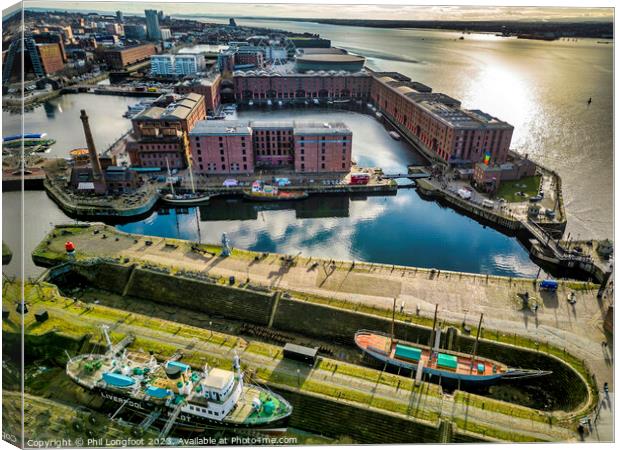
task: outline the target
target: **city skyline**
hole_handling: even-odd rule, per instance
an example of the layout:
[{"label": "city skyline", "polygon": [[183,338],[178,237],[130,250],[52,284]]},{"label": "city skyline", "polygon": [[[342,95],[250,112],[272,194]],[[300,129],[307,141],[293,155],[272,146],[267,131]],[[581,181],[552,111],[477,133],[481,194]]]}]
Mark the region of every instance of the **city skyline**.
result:
[{"label": "city skyline", "polygon": [[[504,6],[461,6],[457,5],[435,6],[389,5],[355,5],[347,4],[347,19],[404,20],[452,20],[473,21],[496,20],[527,21],[613,21],[613,8],[599,7],[550,7]],[[287,18],[304,19],[312,19],[341,18],[342,5],[304,3],[262,4],[227,3],[209,3],[205,2],[172,4],[164,2],[106,2],[26,1],[23,6],[30,8],[92,12],[113,12],[120,10],[127,14],[143,15],[145,9],[156,9],[173,16],[213,17],[266,18],[283,19]]]}]

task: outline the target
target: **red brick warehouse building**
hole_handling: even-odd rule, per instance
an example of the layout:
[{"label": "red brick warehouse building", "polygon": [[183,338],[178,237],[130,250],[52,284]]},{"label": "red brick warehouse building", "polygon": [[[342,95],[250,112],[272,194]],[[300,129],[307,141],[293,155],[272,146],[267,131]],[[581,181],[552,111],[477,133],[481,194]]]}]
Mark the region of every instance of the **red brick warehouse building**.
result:
[{"label": "red brick warehouse building", "polygon": [[291,170],[300,173],[346,173],[351,169],[352,132],[342,123],[277,122],[247,121],[200,121],[190,133],[190,144],[194,173],[210,175],[253,173],[257,168]]},{"label": "red brick warehouse building", "polygon": [[345,71],[316,73],[303,73],[281,74],[276,72],[260,71],[248,71],[244,72],[236,71],[234,78],[234,89],[236,102],[246,104],[251,100],[255,104],[267,103],[268,100],[290,103],[315,99],[329,100],[340,99],[350,99],[367,100],[370,94],[371,78],[368,74],[361,72],[350,73]]},{"label": "red brick warehouse building", "polygon": [[371,90],[371,99],[381,112],[426,153],[432,158],[455,165],[476,163],[482,161],[486,152],[491,154],[490,165],[502,164],[506,161],[514,128],[509,124],[479,110],[469,110],[462,108],[460,101],[440,93],[433,93],[431,88],[420,83],[412,82],[409,78],[397,73],[373,73],[373,80]]},{"label": "red brick warehouse building", "polygon": [[199,120],[203,120],[206,116],[204,97],[194,93],[190,93],[183,96],[176,94],[164,94],[154,102],[152,106],[136,116],[132,120],[133,131],[126,148],[132,165],[143,167],[156,167],[164,169],[169,165],[171,169],[185,169],[188,163],[189,146],[187,138],[189,132]]},{"label": "red brick warehouse building", "polygon": [[157,54],[157,47],[153,44],[142,44],[133,46],[97,49],[98,52],[101,52],[104,59],[110,69],[117,70],[121,70],[127,66],[140,62],[147,61],[151,55]]},{"label": "red brick warehouse building", "polygon": [[220,87],[222,80],[222,76],[218,73],[205,78],[183,81],[174,86],[175,93],[182,94],[195,93],[204,96],[205,100],[205,105],[207,112],[212,114],[218,111],[221,103],[220,92],[221,91]]}]

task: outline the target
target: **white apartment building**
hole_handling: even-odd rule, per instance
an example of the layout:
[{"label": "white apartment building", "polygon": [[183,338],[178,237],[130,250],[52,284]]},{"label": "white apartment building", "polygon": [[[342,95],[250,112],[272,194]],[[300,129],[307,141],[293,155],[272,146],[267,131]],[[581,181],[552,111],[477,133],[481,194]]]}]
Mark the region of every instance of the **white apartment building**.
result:
[{"label": "white apartment building", "polygon": [[157,76],[174,75],[176,74],[175,67],[175,59],[174,55],[168,54],[162,54],[158,55],[153,55],[150,57],[151,65],[151,75]]},{"label": "white apartment building", "polygon": [[192,54],[179,54],[175,56],[175,66],[177,75],[188,75],[196,73],[198,70],[198,64],[196,56]]},{"label": "white apartment building", "polygon": [[199,71],[199,65],[197,56],[192,54],[178,54],[176,55],[170,54],[151,55],[151,75],[158,76],[162,76],[175,75],[182,76],[194,74]]}]

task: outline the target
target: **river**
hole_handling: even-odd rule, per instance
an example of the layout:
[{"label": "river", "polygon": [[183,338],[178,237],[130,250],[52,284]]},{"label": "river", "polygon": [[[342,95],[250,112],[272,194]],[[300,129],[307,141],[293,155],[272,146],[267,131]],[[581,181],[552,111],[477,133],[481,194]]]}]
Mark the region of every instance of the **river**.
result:
[{"label": "river", "polygon": [[[488,35],[465,35],[465,40],[458,40],[460,33],[416,30],[386,30],[292,22],[247,21],[240,18],[237,23],[318,32],[335,44],[367,56],[370,68],[399,71],[463,101],[464,106],[482,109],[514,124],[513,148],[558,171],[562,175],[570,231],[574,237],[600,238],[612,236],[612,47],[591,40],[544,42],[499,38]],[[492,274],[532,276],[539,270],[516,239],[504,235],[440,205],[423,200],[412,190],[402,190],[395,196],[361,199],[323,198],[292,205],[257,206],[220,200],[200,209],[201,240],[218,241],[223,231],[227,232],[235,246],[262,251],[275,251]],[[129,128],[130,122],[120,116],[135,99],[87,94],[72,94],[57,98],[26,114],[26,132],[45,131],[58,142],[49,154],[65,157],[70,149],[85,145],[78,111],[85,107],[90,117],[96,144],[101,151]],[[388,137],[380,125],[370,117],[346,112],[321,114],[321,120],[343,120],[354,130],[354,157],[361,165],[379,165],[388,171],[401,169],[415,161],[415,154]],[[53,223],[70,220],[41,192],[25,193],[25,250],[28,255]],[[198,239],[195,213],[184,215],[154,213],[146,220],[119,227],[126,230],[175,237]],[[3,238],[14,250],[19,248],[18,193],[4,193]],[[19,115],[3,112],[3,135],[20,132]],[[39,272],[26,256],[26,276]],[[18,273],[19,257],[4,271],[9,274]],[[291,112],[272,112],[271,116],[289,117]],[[308,119],[318,119],[319,111],[307,112]],[[240,114],[255,118],[258,111]],[[585,102],[590,96],[594,101],[589,108]]]}]

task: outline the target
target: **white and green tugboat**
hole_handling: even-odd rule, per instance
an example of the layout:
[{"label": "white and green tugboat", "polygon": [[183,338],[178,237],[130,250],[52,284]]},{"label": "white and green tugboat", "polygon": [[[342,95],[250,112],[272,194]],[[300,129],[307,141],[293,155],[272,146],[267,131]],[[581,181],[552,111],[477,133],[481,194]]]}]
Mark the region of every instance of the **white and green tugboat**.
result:
[{"label": "white and green tugboat", "polygon": [[119,409],[126,408],[145,417],[149,423],[163,422],[160,436],[166,437],[172,428],[200,432],[210,429],[257,430],[268,432],[285,432],[288,420],[292,412],[292,406],[280,396],[263,387],[244,383],[238,355],[233,356],[233,371],[206,367],[200,371],[193,370],[189,365],[173,359],[160,363],[150,354],[126,351],[126,347],[133,341],[133,337],[127,335],[121,342],[112,345],[106,327],[102,327],[108,347],[106,354],[84,354],[71,358],[67,363],[66,372],[73,381],[88,390],[98,393],[105,399],[120,404]]}]

